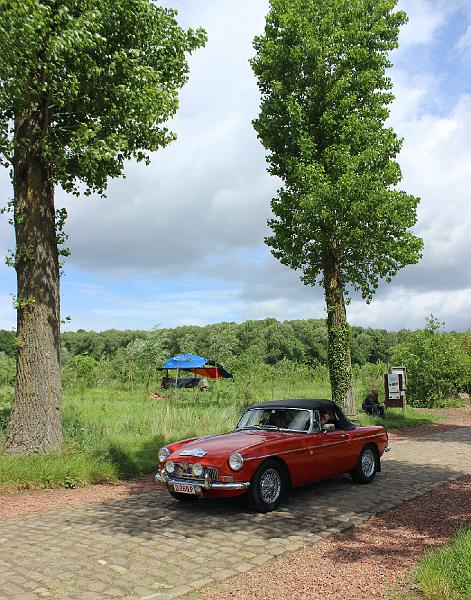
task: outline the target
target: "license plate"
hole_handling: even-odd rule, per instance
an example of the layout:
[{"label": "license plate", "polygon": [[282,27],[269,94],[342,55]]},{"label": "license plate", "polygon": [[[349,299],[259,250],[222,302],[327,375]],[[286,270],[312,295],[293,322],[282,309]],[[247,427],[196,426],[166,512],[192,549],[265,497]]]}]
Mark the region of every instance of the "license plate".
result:
[{"label": "license plate", "polygon": [[189,494],[196,494],[196,491],[195,486],[186,484],[174,484],[174,491],[177,492]]}]

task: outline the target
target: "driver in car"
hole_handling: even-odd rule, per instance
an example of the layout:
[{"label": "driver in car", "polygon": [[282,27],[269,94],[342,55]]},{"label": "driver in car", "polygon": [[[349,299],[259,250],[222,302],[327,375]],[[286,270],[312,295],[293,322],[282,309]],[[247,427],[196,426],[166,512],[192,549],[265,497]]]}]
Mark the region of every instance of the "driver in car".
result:
[{"label": "driver in car", "polygon": [[322,411],[320,414],[320,419],[319,424],[320,422],[320,427],[322,430],[327,423],[335,424],[335,420],[332,414],[328,411]]}]

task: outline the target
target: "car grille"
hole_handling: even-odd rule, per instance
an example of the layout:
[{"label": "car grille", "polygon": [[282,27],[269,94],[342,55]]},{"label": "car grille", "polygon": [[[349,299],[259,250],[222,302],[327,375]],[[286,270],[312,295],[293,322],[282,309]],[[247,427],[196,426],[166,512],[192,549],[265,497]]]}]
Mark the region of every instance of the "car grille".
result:
[{"label": "car grille", "polygon": [[[192,468],[193,464],[187,463],[175,463],[175,470],[173,475],[177,477],[193,479],[198,479],[192,473]],[[203,477],[200,478],[202,481],[208,472],[210,481],[218,481],[218,472],[217,468],[204,466],[203,469]]]}]

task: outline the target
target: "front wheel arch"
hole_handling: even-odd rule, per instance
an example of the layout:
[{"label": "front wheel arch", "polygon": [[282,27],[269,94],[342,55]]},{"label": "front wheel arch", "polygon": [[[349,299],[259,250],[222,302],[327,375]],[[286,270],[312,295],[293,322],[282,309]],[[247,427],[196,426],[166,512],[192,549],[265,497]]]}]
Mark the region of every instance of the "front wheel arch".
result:
[{"label": "front wheel arch", "polygon": [[279,457],[275,455],[274,456],[270,456],[265,460],[269,460],[277,462],[280,466],[280,468],[284,470],[285,483],[286,487],[289,491],[293,489],[291,478],[291,475],[288,466],[284,460]]}]

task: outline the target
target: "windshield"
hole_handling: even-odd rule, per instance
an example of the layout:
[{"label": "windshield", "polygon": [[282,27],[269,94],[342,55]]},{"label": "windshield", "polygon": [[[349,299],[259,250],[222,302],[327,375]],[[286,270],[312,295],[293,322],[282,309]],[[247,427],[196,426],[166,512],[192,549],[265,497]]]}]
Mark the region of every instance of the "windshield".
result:
[{"label": "windshield", "polygon": [[309,410],[302,409],[282,408],[258,408],[247,410],[240,420],[237,426],[238,429],[275,429],[295,431],[309,431],[311,423],[311,415]]}]

